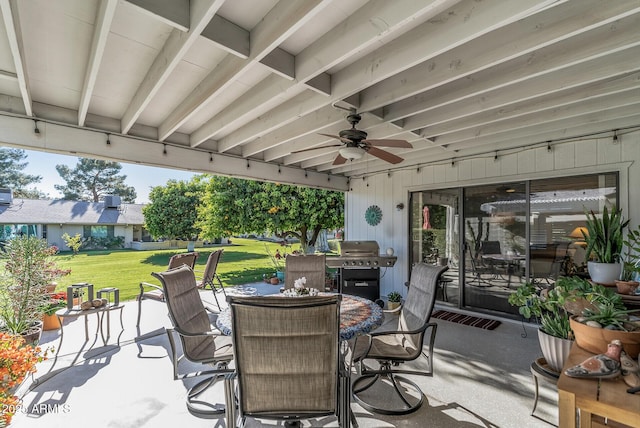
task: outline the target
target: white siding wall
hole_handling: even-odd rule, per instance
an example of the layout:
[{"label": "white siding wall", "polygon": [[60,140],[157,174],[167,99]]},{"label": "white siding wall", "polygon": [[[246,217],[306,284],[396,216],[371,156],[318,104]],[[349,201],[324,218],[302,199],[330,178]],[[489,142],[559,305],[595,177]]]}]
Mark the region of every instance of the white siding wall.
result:
[{"label": "white siding wall", "polygon": [[[66,233],[72,236],[78,234],[83,235],[83,225],[69,225],[49,224],[47,227],[47,242],[51,245],[55,245],[62,251],[69,251],[70,249],[65,243],[61,236]],[[124,236],[124,244],[125,248],[130,248],[133,240],[133,227],[131,226],[116,225],[114,228],[114,236]]]},{"label": "white siding wall", "polygon": [[[381,296],[397,290],[404,295],[406,290],[404,286],[409,274],[408,257],[408,220],[409,214],[408,193],[414,191],[484,184],[517,180],[567,176],[603,172],[620,172],[620,205],[626,217],[631,219],[631,227],[636,227],[640,222],[640,132],[621,135],[619,143],[613,144],[611,137],[555,144],[550,152],[544,147],[531,148],[509,153],[500,153],[496,161],[493,153],[478,157],[435,165],[416,167],[407,170],[387,172],[362,178],[354,178],[350,183],[350,190],[346,194],[346,240],[377,240],[383,253],[389,247],[393,247],[399,260],[395,267],[381,270]],[[369,226],[364,219],[365,210],[371,205],[378,205],[382,210],[383,215],[381,223],[376,226]],[[406,207],[398,212],[395,207],[402,201]]]}]

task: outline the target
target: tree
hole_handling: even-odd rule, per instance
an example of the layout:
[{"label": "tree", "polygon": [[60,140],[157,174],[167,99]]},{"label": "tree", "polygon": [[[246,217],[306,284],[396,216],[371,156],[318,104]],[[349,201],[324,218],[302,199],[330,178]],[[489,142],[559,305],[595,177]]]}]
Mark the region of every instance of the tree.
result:
[{"label": "tree", "polygon": [[198,208],[204,189],[205,184],[202,180],[202,176],[195,176],[189,182],[183,181],[169,180],[166,185],[153,187],[149,195],[150,203],[143,208],[143,214],[145,218],[145,227],[154,238],[182,239],[189,241],[196,240],[200,233],[198,225]]},{"label": "tree", "polygon": [[27,186],[40,182],[42,178],[41,176],[31,175],[20,172],[29,164],[26,162],[20,162],[27,157],[25,150],[20,149],[0,148],[0,187],[7,187],[13,189],[14,195],[18,197],[35,199],[46,196],[36,189],[27,189]]},{"label": "tree", "polygon": [[119,175],[122,167],[118,162],[114,162],[87,158],[79,158],[75,168],[72,169],[65,165],[56,165],[56,170],[67,184],[65,185],[54,185],[55,189],[63,193],[63,199],[70,200],[80,200],[92,202],[98,202],[106,195],[116,195],[120,196],[123,202],[134,203],[137,195],[134,188],[125,184],[126,175]]},{"label": "tree", "polygon": [[298,238],[303,249],[314,245],[321,229],[332,229],[342,227],[344,223],[344,194],[340,192],[305,187],[221,177],[212,177],[207,185],[200,211],[202,237],[209,238],[245,233],[261,233],[268,231],[283,239],[290,237]]}]

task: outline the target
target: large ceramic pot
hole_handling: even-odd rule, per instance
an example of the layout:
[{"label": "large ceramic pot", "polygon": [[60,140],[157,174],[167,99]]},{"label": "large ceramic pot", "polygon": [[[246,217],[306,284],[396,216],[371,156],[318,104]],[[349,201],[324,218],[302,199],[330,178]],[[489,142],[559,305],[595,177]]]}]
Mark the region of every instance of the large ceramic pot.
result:
[{"label": "large ceramic pot", "polygon": [[640,351],[640,330],[636,331],[628,332],[617,330],[611,330],[602,328],[592,327],[574,320],[574,317],[570,317],[570,324],[574,333],[576,344],[582,348],[595,354],[605,353],[607,350],[607,346],[611,341],[616,339],[620,340],[624,351],[633,359],[637,358]]},{"label": "large ceramic pot", "polygon": [[550,367],[555,371],[559,373],[561,372],[565,362],[567,359],[570,352],[573,341],[549,335],[540,330],[538,330],[539,343],[544,357]]},{"label": "large ceramic pot", "polygon": [[622,271],[622,263],[601,263],[589,261],[587,265],[589,274],[593,282],[604,285],[614,286],[617,279],[619,279]]}]

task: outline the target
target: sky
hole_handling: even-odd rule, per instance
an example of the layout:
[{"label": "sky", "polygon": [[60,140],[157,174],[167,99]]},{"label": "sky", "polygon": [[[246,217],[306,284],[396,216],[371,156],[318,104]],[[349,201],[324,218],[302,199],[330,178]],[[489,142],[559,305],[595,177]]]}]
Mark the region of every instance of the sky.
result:
[{"label": "sky", "polygon": [[[42,180],[28,188],[34,187],[48,195],[50,199],[59,198],[63,195],[54,188],[54,184],[65,185],[65,181],[59,175],[55,167],[60,164],[65,164],[72,168],[76,166],[78,158],[74,156],[60,155],[36,151],[25,150],[26,158],[22,161],[29,164],[21,172],[28,174],[41,176]],[[149,203],[148,196],[151,187],[165,185],[168,180],[189,180],[196,174],[192,172],[145,166],[135,164],[121,163],[122,169],[120,173],[127,176],[125,183],[135,188],[137,194],[136,203]]]}]

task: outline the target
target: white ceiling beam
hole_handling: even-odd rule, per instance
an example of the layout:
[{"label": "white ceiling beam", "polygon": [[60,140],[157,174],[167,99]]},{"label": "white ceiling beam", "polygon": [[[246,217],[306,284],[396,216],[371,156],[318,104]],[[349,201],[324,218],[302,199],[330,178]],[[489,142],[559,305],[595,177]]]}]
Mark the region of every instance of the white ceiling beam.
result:
[{"label": "white ceiling beam", "polygon": [[[406,165],[400,167],[408,167],[412,165],[460,158],[471,152],[482,152],[506,150],[515,146],[520,147],[530,144],[569,139],[593,133],[604,132],[626,127],[640,125],[640,103],[628,106],[604,110],[579,116],[546,122],[541,122],[531,126],[512,131],[474,139],[451,145],[447,151],[438,146],[413,151]],[[389,164],[382,161],[375,161],[364,164],[331,168],[329,163],[326,168],[319,168],[318,171],[330,170],[334,174],[344,173],[350,175],[389,169]]]},{"label": "white ceiling beam", "polygon": [[270,68],[276,73],[289,80],[293,80],[295,76],[295,57],[287,52],[280,48],[276,48],[266,55],[260,61],[260,63]]},{"label": "white ceiling beam", "polygon": [[454,119],[473,114],[484,109],[490,109],[500,107],[545,95],[623,75],[637,70],[640,66],[635,56],[640,52],[638,46],[612,54],[607,61],[602,61],[598,58],[593,58],[585,62],[575,63],[569,67],[559,68],[552,72],[541,74],[530,79],[509,79],[498,85],[495,79],[491,79],[494,74],[486,73],[488,81],[484,80],[484,76],[477,76],[476,83],[466,86],[472,96],[468,97],[461,92],[463,84],[469,82],[460,82],[454,87],[443,87],[433,93],[427,102],[431,109],[405,119],[405,127],[412,129],[420,129],[447,120],[437,112],[441,107],[450,112],[455,111]]},{"label": "white ceiling beam", "polygon": [[[295,81],[287,83],[290,88],[282,88],[283,92],[297,94],[308,85],[320,90],[321,94],[326,95],[331,93],[329,76],[324,72],[359,51],[380,42],[384,38],[397,33],[406,31],[455,4],[460,0],[432,1],[428,3],[416,2],[412,0],[398,0],[391,2],[384,0],[377,0],[370,3],[348,17],[325,35],[308,47],[295,58]],[[260,104],[252,101],[236,102],[230,107],[233,111],[243,111],[244,121],[231,123],[223,114],[211,119],[192,134],[192,145],[196,146],[207,139],[215,136],[229,129],[237,129],[257,117],[251,110],[260,108]],[[254,134],[245,139],[235,138],[236,142],[222,144],[221,150],[226,151],[258,136]],[[326,97],[318,96],[305,114],[328,102]],[[254,97],[259,100],[268,100],[268,96],[262,94],[259,89],[268,93],[270,88],[255,88],[252,92]],[[235,117],[240,117],[237,113]]]},{"label": "white ceiling beam", "polygon": [[175,0],[168,1],[146,0],[125,0],[146,13],[180,31],[188,31],[190,24],[190,1],[193,3],[195,0]]},{"label": "white ceiling beam", "polygon": [[[532,88],[538,92],[536,85],[530,83],[535,79],[546,74],[553,73],[560,69],[595,60],[602,56],[633,47],[640,43],[640,32],[627,31],[640,25],[640,15],[635,15],[620,20],[619,25],[598,27],[586,33],[513,59],[490,68],[483,69],[463,79],[459,79],[385,107],[385,118],[390,121],[409,116],[408,121],[415,122],[420,117],[429,117],[429,110],[448,104],[478,96],[485,93],[517,83],[521,85],[527,81],[527,88]],[[414,124],[406,123],[410,129],[416,129]],[[618,30],[618,28],[625,29],[627,33]],[[615,72],[614,68],[609,68]]]},{"label": "white ceiling beam", "polygon": [[212,154],[213,159],[204,151],[162,143],[120,134],[110,134],[110,145],[105,144],[105,132],[97,131],[45,121],[39,121],[38,126],[41,132],[37,135],[33,131],[33,119],[22,117],[0,115],[0,127],[3,131],[1,138],[3,144],[31,150],[37,150],[81,157],[90,157],[157,167],[192,171],[196,173],[204,173],[258,180],[262,180],[343,191],[347,191],[347,178],[304,170],[297,168],[275,165],[228,155]]},{"label": "white ceiling beam", "polygon": [[[557,93],[546,94],[532,99],[522,100],[517,100],[511,104],[489,109],[484,108],[469,115],[447,118],[441,117],[441,110],[449,110],[449,108],[462,107],[458,104],[469,104],[462,102],[434,111],[432,118],[434,124],[421,129],[421,135],[429,137],[435,137],[458,131],[504,120],[512,120],[523,115],[554,108],[617,94],[623,94],[628,91],[632,91],[640,87],[640,73],[633,74],[573,87],[565,88]],[[491,95],[484,99],[491,100]]]},{"label": "white ceiling beam", "polygon": [[17,4],[9,0],[0,0],[0,11],[2,15],[7,34],[7,38],[13,59],[13,63],[16,71],[16,75],[18,80],[18,84],[26,114],[29,116],[33,115],[31,95],[23,52],[23,44],[19,16],[17,10]]},{"label": "white ceiling beam", "polygon": [[[616,20],[638,13],[640,9],[635,0],[623,1],[603,7],[595,7],[602,2],[598,0],[588,0],[594,7],[592,13],[576,15],[576,7],[584,7],[584,2],[571,2],[565,3],[472,40],[465,44],[435,57],[393,77],[363,90],[361,94],[361,110],[366,111],[391,104],[450,82],[517,58],[541,61],[538,55],[528,57],[529,54],[562,41],[610,24]],[[402,112],[385,112],[389,120],[396,120],[403,117]],[[616,33],[613,27],[610,32]]]},{"label": "white ceiling beam", "polygon": [[174,29],[162,49],[158,54],[127,108],[121,120],[121,129],[123,133],[127,133],[177,66],[208,24],[217,11],[223,4],[225,0],[191,0],[190,18],[191,26],[187,32]]},{"label": "white ceiling beam", "polygon": [[[250,36],[251,44],[249,59],[244,61],[230,56],[224,59],[191,93],[165,120],[159,128],[159,139],[164,140],[190,118],[198,112],[236,79],[240,77],[251,67],[273,51],[285,40],[303,26],[314,16],[330,3],[330,0],[302,0],[293,2],[286,2],[280,1],[251,32]],[[209,138],[209,135],[204,138],[192,140],[192,146],[196,146]]]},{"label": "white ceiling beam", "polygon": [[16,82],[18,81],[18,77],[16,73],[0,70],[0,79],[2,79],[6,81],[11,81]]},{"label": "white ceiling beam", "polygon": [[[497,0],[485,0],[480,9],[474,1],[461,3],[445,13],[446,19],[433,19],[399,37],[332,75],[332,92],[330,100],[318,95],[316,99],[298,107],[298,111],[303,115],[323,106],[356,93],[380,81],[454,47],[508,24],[553,2],[541,0],[534,2],[504,2]],[[268,131],[287,124],[291,120],[283,110],[274,112],[267,118],[262,117],[247,124],[225,138],[222,147],[232,147],[254,139]]]},{"label": "white ceiling beam", "polygon": [[435,139],[435,144],[453,149],[456,143],[469,140],[475,141],[479,138],[530,127],[539,123],[547,123],[557,120],[569,119],[573,117],[583,116],[592,113],[618,107],[624,107],[638,103],[640,99],[640,90],[636,88],[621,94],[616,94],[600,97],[587,101],[567,105],[560,107],[555,106],[551,108],[522,115],[516,118],[502,120],[483,125],[478,125],[471,128],[449,133]]},{"label": "white ceiling beam", "polygon": [[87,113],[104,53],[111,26],[115,13],[118,0],[100,0],[96,15],[94,27],[94,32],[88,61],[78,109],[78,126],[84,126]]},{"label": "white ceiling beam", "polygon": [[250,32],[218,15],[215,15],[202,32],[202,36],[212,41],[222,49],[243,59],[248,59],[250,52]]}]

